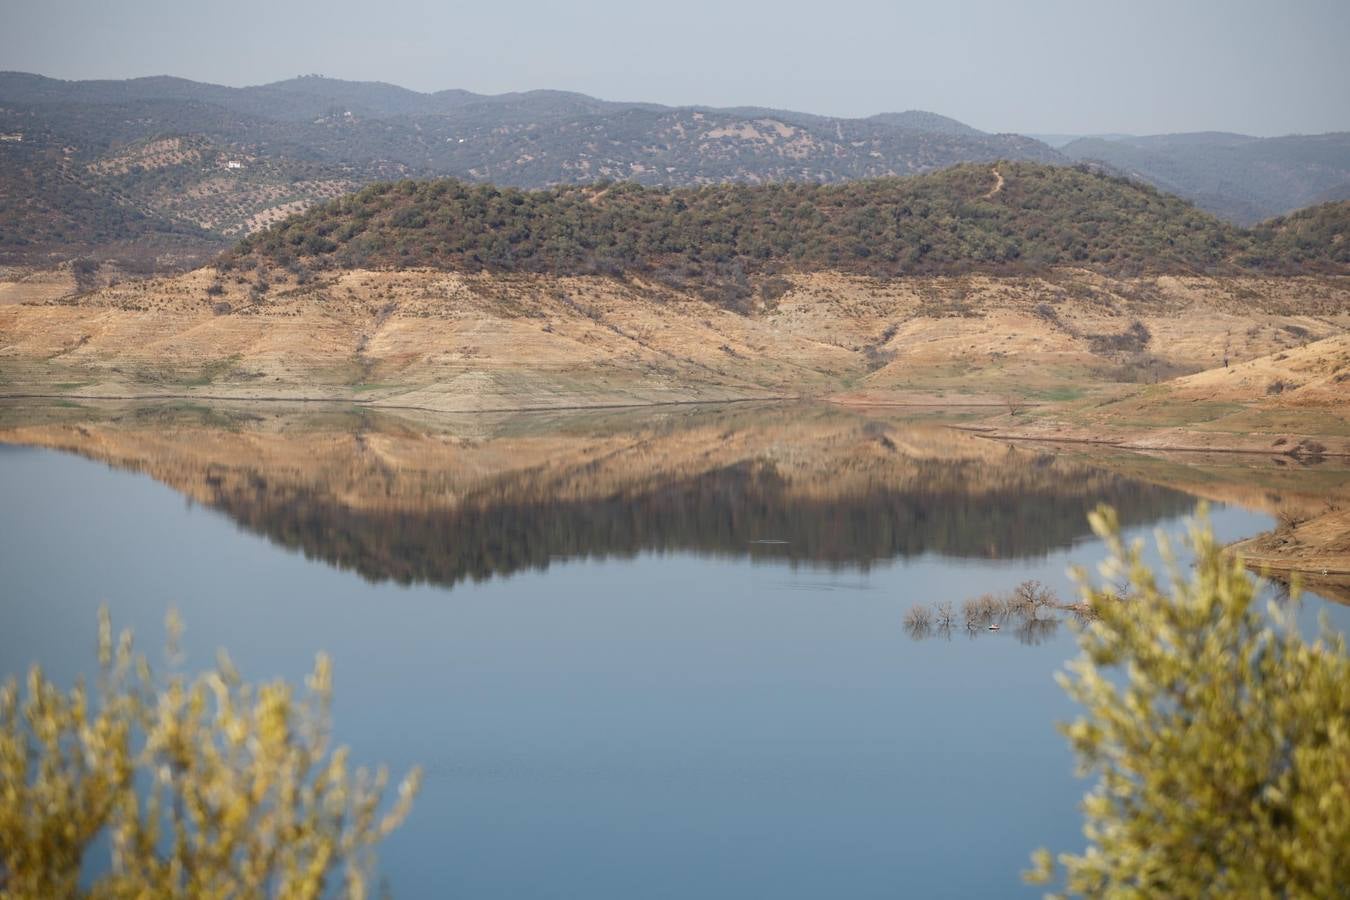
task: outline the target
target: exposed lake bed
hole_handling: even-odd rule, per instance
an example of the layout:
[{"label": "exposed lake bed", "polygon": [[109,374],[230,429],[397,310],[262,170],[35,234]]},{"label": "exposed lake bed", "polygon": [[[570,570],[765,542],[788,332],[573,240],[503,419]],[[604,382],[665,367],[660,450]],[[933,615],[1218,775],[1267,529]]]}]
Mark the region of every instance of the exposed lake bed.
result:
[{"label": "exposed lake bed", "polygon": [[[1346,480],[1334,461],[1292,467],[1047,447],[1018,447],[949,428],[941,418],[796,404],[530,415],[412,417],[352,409],[94,405],[0,409],[0,567],[5,573],[4,674],[38,661],[64,682],[89,668],[98,605],[154,649],[169,605],[183,612],[189,661],[204,666],[225,646],[248,676],[299,678],[320,649],[333,653],[337,672],[336,736],[362,761],[427,766],[427,784],[409,823],[382,849],[382,872],[398,896],[817,896],[846,887],[848,896],[1033,896],[1016,878],[1034,845],[1078,846],[1080,783],[1054,724],[1073,710],[1051,677],[1076,650],[1067,625],[1039,642],[1020,641],[1014,629],[915,642],[902,625],[913,603],[961,599],[1035,579],[1070,597],[1069,565],[1093,566],[1104,555],[1084,516],[1103,499],[1118,507],[1131,537],[1178,529],[1204,497],[1221,540],[1246,539],[1276,526],[1279,509],[1313,502]],[[1309,595],[1298,615],[1310,628],[1322,610],[1344,632],[1350,610]]]}]

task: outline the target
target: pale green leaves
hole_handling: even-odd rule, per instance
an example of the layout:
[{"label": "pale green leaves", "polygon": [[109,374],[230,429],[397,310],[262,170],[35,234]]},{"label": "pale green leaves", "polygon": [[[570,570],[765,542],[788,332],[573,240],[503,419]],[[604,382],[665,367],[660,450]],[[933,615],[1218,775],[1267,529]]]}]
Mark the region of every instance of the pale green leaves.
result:
[{"label": "pale green leaves", "polygon": [[1102,575],[1126,588],[1083,588],[1097,618],[1079,634],[1082,653],[1060,682],[1084,708],[1083,716],[1063,727],[1085,773],[1097,775],[1097,785],[1084,800],[1086,851],[1053,859],[1047,851],[1036,851],[1027,879],[1047,884],[1060,872],[1067,893],[1107,897],[1204,896],[1342,896],[1350,880],[1350,667],[1344,637],[1325,631],[1318,642],[1305,642],[1282,611],[1268,616],[1255,608],[1256,585],[1240,563],[1221,549],[1202,516],[1185,540],[1195,559],[1193,569],[1183,572],[1165,546],[1168,590],[1164,592],[1142,558],[1141,547],[1124,545],[1114,512],[1102,507],[1091,519],[1111,551]]},{"label": "pale green leaves", "polygon": [[[416,770],[400,784],[396,801],[385,809],[386,771],[350,770],[346,749],[329,752],[332,671],[327,657],[320,656],[300,698],[288,683],[246,684],[222,652],[216,669],[190,679],[177,672],[157,681],[143,655],[135,653],[129,631],[115,640],[106,610],[98,623],[100,675],[95,703],[81,685],[63,693],[34,666],[23,700],[13,680],[0,688],[0,893],[9,899],[83,896],[78,880],[85,855],[98,836],[106,833],[112,860],[86,894],[92,897],[319,898],[336,885],[350,898],[369,896],[375,845],[407,817],[421,777]],[[178,662],[182,623],[172,614],[168,623],[170,661]]]}]

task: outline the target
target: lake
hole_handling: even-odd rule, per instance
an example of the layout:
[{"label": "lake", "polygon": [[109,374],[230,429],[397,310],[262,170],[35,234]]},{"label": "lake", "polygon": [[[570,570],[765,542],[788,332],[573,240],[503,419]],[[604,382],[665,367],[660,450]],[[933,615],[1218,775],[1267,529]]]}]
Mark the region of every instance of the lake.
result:
[{"label": "lake", "polygon": [[[1011,629],[912,639],[901,622],[912,603],[963,599],[1033,578],[1070,597],[1069,566],[1094,566],[1103,553],[1084,516],[1101,499],[1116,505],[1133,536],[1181,529],[1203,495],[1220,538],[1231,541],[1272,527],[1271,491],[1293,496],[1320,472],[1247,471],[1231,463],[1002,445],[929,418],[804,406],[721,407],[573,414],[426,417],[352,409],[247,409],[158,405],[0,410],[0,570],[4,577],[0,674],[18,674],[36,659],[63,683],[92,668],[98,606],[154,650],[170,605],[183,613],[189,662],[205,667],[224,646],[248,679],[302,678],[319,650],[332,654],[336,675],[335,732],[359,762],[426,767],[426,783],[409,820],[380,850],[381,873],[397,898],[1037,897],[1018,880],[1034,847],[1080,848],[1078,804],[1085,788],[1054,725],[1075,713],[1052,677],[1076,651],[1069,624],[1030,636]],[[1350,631],[1350,608],[1307,596],[1298,615],[1309,627],[1324,610],[1336,628]]]}]

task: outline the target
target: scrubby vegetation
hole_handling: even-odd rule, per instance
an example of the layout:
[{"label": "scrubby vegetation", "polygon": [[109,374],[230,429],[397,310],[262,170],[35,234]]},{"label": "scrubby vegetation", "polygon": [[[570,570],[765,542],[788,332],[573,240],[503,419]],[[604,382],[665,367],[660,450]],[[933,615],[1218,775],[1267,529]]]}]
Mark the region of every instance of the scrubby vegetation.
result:
[{"label": "scrubby vegetation", "polygon": [[749,295],[747,276],[759,273],[828,269],[880,276],[1035,271],[1054,266],[1084,266],[1112,273],[1282,270],[1334,263],[1329,253],[1286,258],[1270,232],[1247,232],[1227,225],[1177,199],[1138,184],[1084,170],[1027,163],[999,163],[1005,185],[994,194],[995,175],[987,165],[963,165],[930,175],[825,186],[816,184],[728,185],[672,190],[617,184],[527,192],[446,180],[381,184],[315,209],[248,238],[222,260],[223,266],[287,264],[298,258],[315,267],[432,267],[469,271],[643,274],[669,281],[700,284],[739,300]]},{"label": "scrubby vegetation", "polygon": [[1299,264],[1328,262],[1342,266],[1350,266],[1350,200],[1311,207],[1266,223],[1254,230],[1259,242],[1272,248],[1275,259]]},{"label": "scrubby vegetation", "polygon": [[950,640],[958,626],[972,637],[984,631],[998,632],[1008,627],[1012,635],[1022,643],[1038,644],[1054,636],[1061,622],[1059,612],[1070,612],[1081,618],[1090,617],[1090,612],[1082,605],[1065,603],[1051,590],[1038,581],[1024,581],[1009,592],[999,594],[989,593],[966,599],[957,609],[951,601],[942,601],[936,604],[915,604],[904,614],[903,625],[910,637],[919,640],[936,637]]},{"label": "scrubby vegetation", "polygon": [[[1344,637],[1328,630],[1315,642],[1306,641],[1278,607],[1267,616],[1256,606],[1257,587],[1240,562],[1227,555],[1204,523],[1193,528],[1186,545],[1195,555],[1194,571],[1186,575],[1173,564],[1164,587],[1143,563],[1139,546],[1125,547],[1114,513],[1104,507],[1093,516],[1093,527],[1110,545],[1107,579],[1128,581],[1127,601],[1113,589],[1084,591],[1097,620],[1079,636],[1083,652],[1060,682],[1085,709],[1081,718],[1063,728],[1084,769],[1099,779],[1085,801],[1087,850],[1058,857],[1067,893],[1095,897],[1343,897],[1350,879],[1350,712],[1350,663]],[[1047,883],[1058,873],[1050,852],[1037,852],[1029,878]]]},{"label": "scrubby vegetation", "polygon": [[226,244],[191,223],[171,220],[143,208],[115,189],[100,190],[72,174],[68,167],[29,146],[9,144],[0,153],[0,263],[44,264],[88,255],[122,262],[130,269],[153,269],[156,256],[170,256],[199,263],[217,252]]},{"label": "scrubby vegetation", "polygon": [[[105,611],[99,629],[100,677],[92,693],[83,682],[68,692],[55,685],[36,667],[30,671],[24,697],[13,679],[0,688],[0,895],[11,898],[98,897],[281,897],[310,900],[336,895],[360,898],[372,895],[374,846],[406,817],[419,781],[417,771],[401,784],[397,803],[381,810],[387,774],[350,769],[345,749],[329,750],[331,668],[321,656],[301,698],[284,681],[249,686],[222,654],[217,668],[191,680],[178,673],[157,681],[145,657],[134,650],[129,631],[116,640]],[[176,657],[177,624],[170,618],[170,659]]]}]

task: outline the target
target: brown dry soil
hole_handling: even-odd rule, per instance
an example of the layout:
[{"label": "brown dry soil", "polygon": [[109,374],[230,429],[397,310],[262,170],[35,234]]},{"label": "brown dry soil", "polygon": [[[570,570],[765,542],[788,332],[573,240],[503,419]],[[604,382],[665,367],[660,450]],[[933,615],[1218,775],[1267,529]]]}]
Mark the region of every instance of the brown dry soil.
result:
[{"label": "brown dry soil", "polygon": [[0,267],[0,306],[23,303],[41,303],[73,295],[77,289],[76,281],[69,268],[50,270],[32,270],[20,268]]},{"label": "brown dry soil", "polygon": [[1350,334],[1343,333],[1263,356],[1119,394],[1030,412],[1026,415],[1004,415],[991,418],[983,427],[996,436],[1067,441],[1091,441],[1138,449],[1228,450],[1296,457],[1350,456]]},{"label": "brown dry soil", "polygon": [[[33,295],[29,301],[0,305],[0,394],[86,397],[190,397],[244,400],[319,399],[446,411],[549,408],[812,396],[850,403],[1002,404],[1010,394],[1038,403],[1117,395],[1126,387],[1197,372],[1288,350],[1350,330],[1350,278],[1181,278],[1113,279],[1074,270],[1043,278],[916,278],[885,281],[826,273],[792,276],[787,292],[744,315],[657,285],[598,277],[472,276],[430,271],[332,273],[301,284],[282,271],[269,274],[265,292],[255,288],[257,275],[223,277],[206,268],[179,277],[125,283],[77,296]],[[0,293],[12,297],[23,291],[12,280]]]},{"label": "brown dry soil", "polygon": [[[1185,458],[1219,460],[1236,474],[1231,483],[1266,492],[1270,501],[1256,504],[1281,518],[1278,530],[1236,545],[1251,566],[1277,573],[1301,572],[1309,584],[1320,584],[1322,591],[1349,597],[1350,585],[1350,337],[1344,334],[1104,399],[1088,400],[1028,411],[1016,416],[1003,413],[969,426],[991,437],[1017,441],[1102,444],[1159,455],[1182,450]],[[1297,476],[1299,491],[1279,486],[1278,472]],[[1232,500],[1233,487],[1214,499]]]}]

